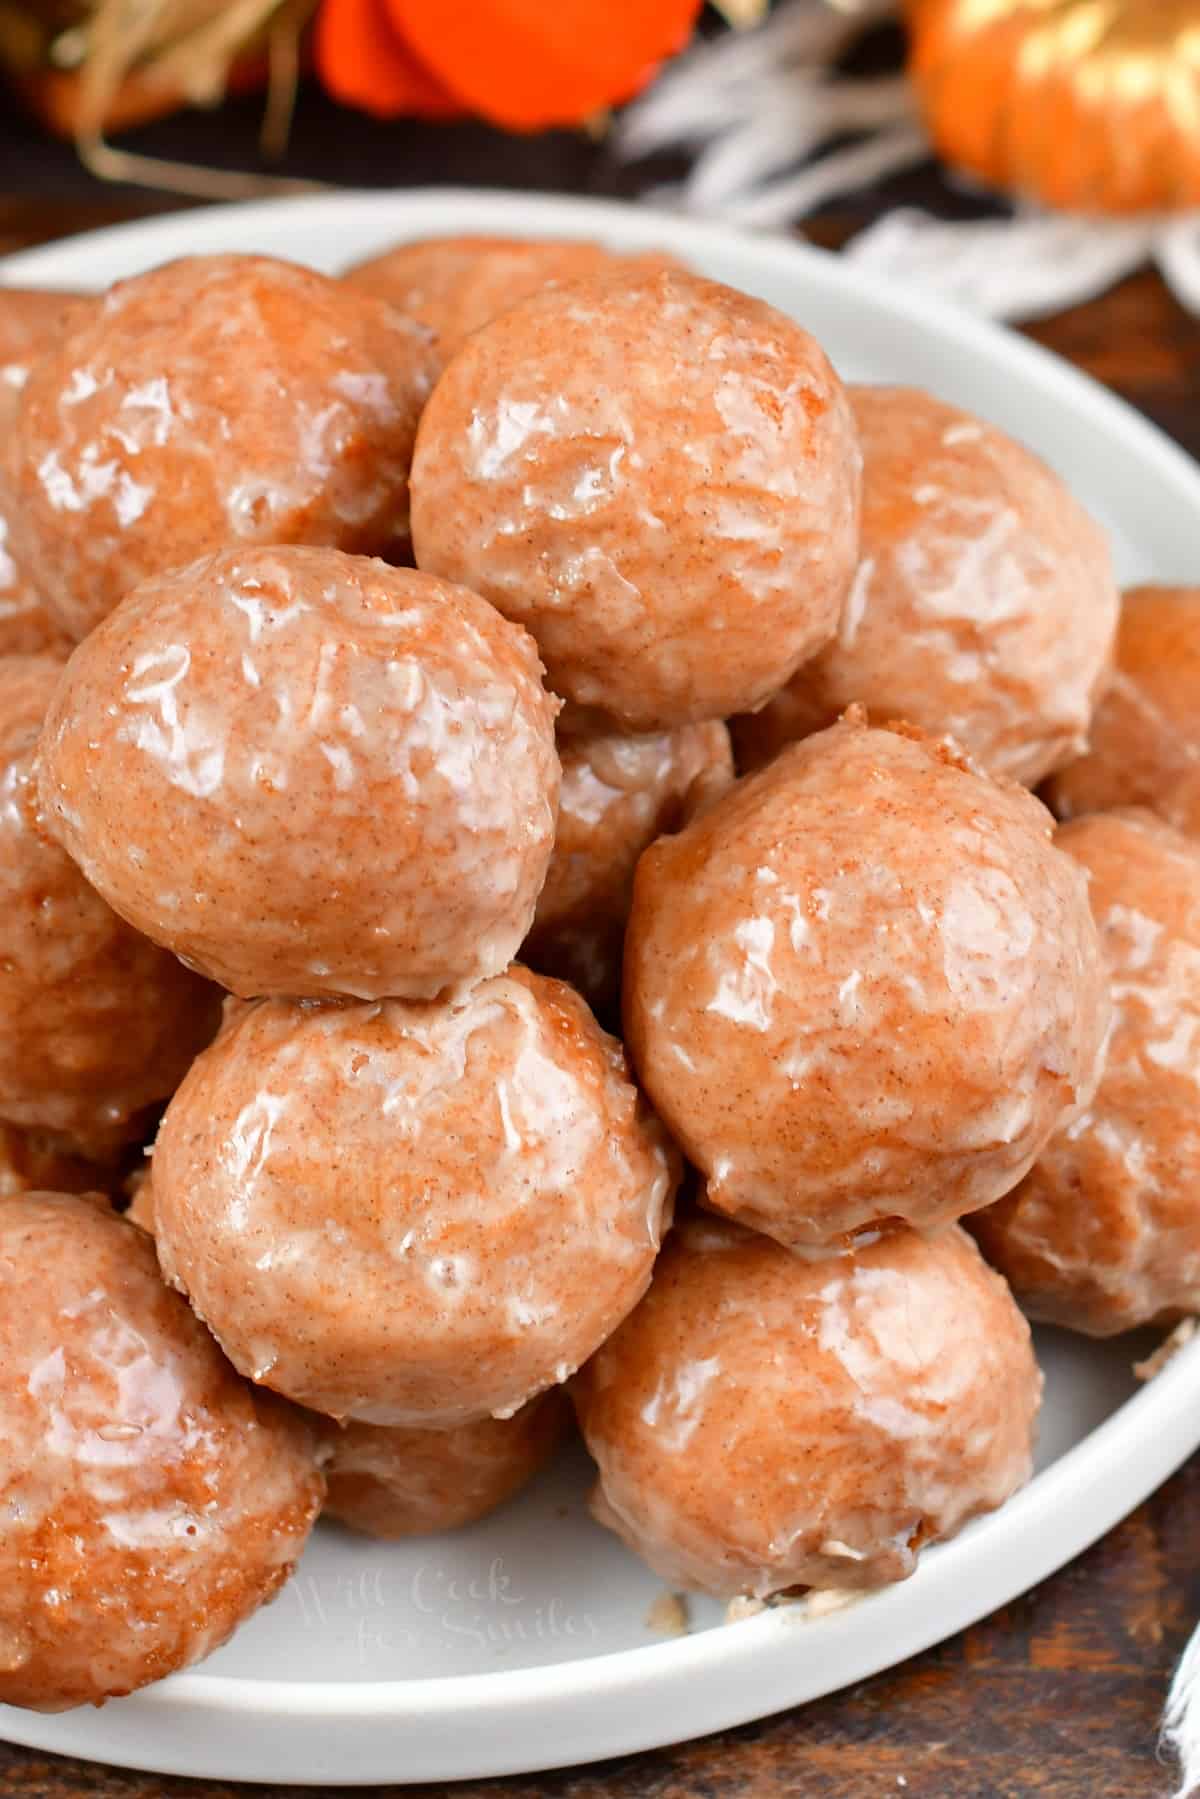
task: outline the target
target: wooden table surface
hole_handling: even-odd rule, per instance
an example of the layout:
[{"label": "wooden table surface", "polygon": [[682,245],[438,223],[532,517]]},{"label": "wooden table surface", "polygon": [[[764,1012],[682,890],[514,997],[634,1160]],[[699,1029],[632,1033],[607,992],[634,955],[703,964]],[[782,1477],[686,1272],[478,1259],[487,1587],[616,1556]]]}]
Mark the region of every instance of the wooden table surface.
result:
[{"label": "wooden table surface", "polygon": [[[893,1671],[826,1700],[767,1721],[667,1750],[564,1773],[393,1792],[453,1799],[885,1799],[1163,1799],[1172,1792],[1171,1772],[1155,1755],[1156,1722],[1172,1666],[1200,1612],[1200,1462],[1198,1458],[1106,1539],[1057,1576],[980,1625]],[[1200,457],[1200,322],[1183,313],[1154,274],[1131,278],[1110,295],[1036,327],[1032,334],[1137,404]],[[161,208],[163,201],[131,190],[104,191],[75,173],[66,151],[31,146],[22,138],[25,168],[36,166],[36,183],[0,201],[0,252]],[[299,1795],[306,1790],[167,1780],[53,1758],[0,1744],[0,1799],[226,1799],[235,1794]],[[612,191],[621,187],[573,144],[529,161],[528,146],[491,146],[473,162],[420,155],[393,169],[390,180],[471,179]],[[812,229],[819,242],[838,242],[893,195],[874,197]],[[902,196],[962,211],[962,198],[929,175],[904,186]],[[14,169],[0,118],[0,167]],[[379,160],[363,152],[362,162],[379,178]],[[563,153],[571,158],[569,179],[561,179]]]}]

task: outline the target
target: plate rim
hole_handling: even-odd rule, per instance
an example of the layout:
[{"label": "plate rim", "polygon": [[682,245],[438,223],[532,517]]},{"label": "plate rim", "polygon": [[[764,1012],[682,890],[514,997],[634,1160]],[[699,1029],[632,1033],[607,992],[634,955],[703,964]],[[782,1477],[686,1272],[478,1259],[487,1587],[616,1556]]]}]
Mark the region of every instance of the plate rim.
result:
[{"label": "plate rim", "polygon": [[[748,1722],[874,1675],[955,1634],[1037,1584],[1096,1541],[1170,1474],[1200,1441],[1200,1337],[1183,1347],[1156,1376],[996,1513],[925,1553],[917,1572],[929,1600],[918,1627],[904,1601],[912,1580],[865,1597],[879,1625],[876,1649],[864,1660],[852,1650],[853,1674],[809,1683],[792,1677],[806,1668],[796,1629],[819,1628],[824,1666],[853,1642],[858,1605],[809,1622],[799,1608],[782,1607],[689,1637],[561,1664],[424,1680],[294,1683],[184,1674],[118,1703],[128,1724],[153,1730],[172,1712],[176,1727],[198,1725],[207,1733],[200,1753],[188,1741],[64,1742],[55,1736],[56,1718],[0,1707],[0,1735],[33,1748],[85,1755],[155,1772],[313,1786],[367,1786],[520,1774],[631,1753]],[[248,1773],[242,1736],[228,1749],[207,1735],[218,1715],[235,1726],[310,1723],[285,1765]],[[355,1766],[325,1764],[331,1726],[390,1727],[367,1747],[357,1744]],[[718,1699],[707,1697],[700,1727],[688,1703],[698,1675],[725,1677]],[[429,1753],[429,1732],[471,1719],[469,1738]],[[605,1716],[605,1703],[625,1696],[652,1703],[616,1725]],[[993,1550],[982,1582],[970,1540],[978,1529],[988,1530]],[[1074,1507],[1094,1499],[1084,1541],[1067,1522]],[[1017,1559],[1006,1553],[1020,1540],[1041,1531],[1038,1554]],[[902,1628],[892,1635],[887,1628],[893,1610],[900,1610]],[[1107,1451],[1113,1438],[1122,1454],[1114,1466]],[[395,1757],[404,1750],[410,1765],[397,1768]],[[1073,1505],[1059,1503],[1064,1486]]]},{"label": "plate rim", "polygon": [[[466,1689],[486,1687],[490,1696],[515,1695],[534,1679],[545,1697],[547,1687],[567,1689],[577,1669],[605,1670],[633,1681],[664,1656],[689,1665],[707,1660],[712,1645],[730,1643],[729,1651],[713,1658],[724,1663],[762,1647],[757,1638],[791,1640],[796,1629],[819,1623],[823,1632],[833,1627],[843,1612],[812,1620],[786,1606],[770,1606],[752,1617],[638,1647],[525,1668],[429,1678],[352,1682],[295,1682],[183,1672],[132,1696],[144,1702],[187,1699],[205,1709],[248,1709],[247,1693],[273,1701],[281,1716],[313,1709],[313,1693],[366,1695],[362,1716],[376,1715],[397,1688],[409,1689],[434,1703],[421,1711],[460,1709]],[[892,1595],[904,1595],[923,1570],[937,1570],[943,1581],[951,1581],[980,1529],[996,1536],[1002,1524],[1011,1538],[1035,1527],[1039,1513],[1058,1514],[1060,1487],[1074,1488],[1107,1472],[1108,1439],[1116,1436],[1126,1457],[1140,1445],[1127,1441],[1131,1412],[1137,1411],[1138,1436],[1146,1449],[1156,1437],[1171,1437],[1170,1422],[1176,1411],[1175,1387],[1200,1399],[1200,1335],[1174,1352],[1164,1367],[1110,1413],[1107,1418],[994,1512],[973,1521],[953,1538],[927,1548],[909,1579],[863,1595],[844,1615],[855,1613],[863,1606],[879,1607]],[[1017,1587],[996,1583],[1004,1591],[976,1617],[1002,1606],[1064,1564],[1055,1561],[1030,1581],[1022,1573]],[[1070,1559],[1092,1545],[1133,1508],[1122,1499],[1113,1502],[1123,1507],[1073,1551]],[[1200,1445],[1200,1406],[1194,1424],[1178,1436],[1191,1445],[1181,1459]],[[923,1648],[956,1633],[961,1626],[942,1632],[940,1616]],[[890,1651],[880,1667],[895,1665]],[[1145,1490],[1147,1497],[1166,1475]]]},{"label": "plate rim", "polygon": [[[1200,521],[1200,465],[1141,412],[1059,357],[1007,328],[803,242],[685,218],[638,203],[474,187],[356,190],[170,213],[77,235],[0,260],[0,285],[32,282],[57,287],[82,280],[77,264],[119,242],[150,262],[159,243],[175,252],[182,232],[201,250],[244,235],[289,211],[298,223],[354,205],[379,215],[380,239],[489,228],[560,237],[599,236],[634,246],[666,242],[686,254],[710,250],[837,294],[849,290],[880,305],[898,325],[940,330],[962,348],[1001,357],[1044,397],[1065,396],[1074,411],[1164,481]],[[656,1689],[684,1689],[699,1673],[728,1679],[721,1702],[705,1709],[705,1732],[764,1715],[803,1698],[805,1658],[783,1653],[811,1623],[798,1608],[778,1607],[732,1625],[602,1654],[518,1669],[375,1681],[287,1681],[186,1671],[119,1703],[123,1713],[150,1723],[168,1710],[211,1719],[216,1713],[264,1720],[431,1725],[471,1711],[520,1738],[522,1723],[537,1723],[549,1744],[544,1761],[526,1749],[510,1761],[469,1753],[444,1774],[338,1772],[341,1784],[478,1776],[567,1764],[572,1759],[546,1717],[549,1707],[591,1704],[634,1689],[653,1699]],[[1093,1543],[1166,1479],[1200,1444],[1200,1343],[1200,1338],[1179,1350],[1164,1369],[997,1512],[924,1554],[914,1579],[930,1591],[927,1605],[913,1608],[907,1581],[819,1620],[827,1661],[853,1636],[864,1607],[879,1621],[875,1642],[849,1678],[865,1678],[945,1639],[1035,1585]],[[680,1737],[678,1695],[665,1726],[648,1720],[584,1748],[577,1761],[650,1747]],[[52,1748],[45,1718],[0,1707],[0,1735]],[[1068,1525],[1084,1494],[1090,1496],[1087,1526]],[[985,1530],[992,1549],[981,1565],[975,1544]],[[170,1759],[165,1750],[145,1765],[161,1770]],[[254,1778],[241,1768],[216,1778]],[[772,1681],[746,1681],[770,1669]]]}]

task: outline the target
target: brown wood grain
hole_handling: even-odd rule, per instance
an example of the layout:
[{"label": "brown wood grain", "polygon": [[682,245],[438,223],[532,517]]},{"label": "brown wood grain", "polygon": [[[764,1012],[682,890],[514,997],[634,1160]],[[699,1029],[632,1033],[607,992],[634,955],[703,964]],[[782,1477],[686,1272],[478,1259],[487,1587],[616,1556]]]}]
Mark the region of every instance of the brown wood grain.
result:
[{"label": "brown wood grain", "polygon": [[[1156,1723],[1171,1667],[1200,1611],[1200,1458],[1097,1546],[1032,1593],[952,1641],[847,1692],[767,1721],[674,1748],[575,1771],[444,1787],[388,1789],[418,1799],[622,1799],[1007,1799],[1167,1799],[1172,1773],[1156,1756]],[[1123,283],[1114,293],[1035,327],[1031,333],[1139,406],[1200,457],[1200,323],[1183,312],[1156,276],[1147,272]],[[40,1755],[0,1744],[0,1799],[231,1799],[236,1793],[290,1799],[306,1790],[164,1780]],[[109,197],[51,203],[29,196],[0,200],[0,252],[162,208],[162,202]],[[856,220],[833,220],[814,235],[838,242]]]}]

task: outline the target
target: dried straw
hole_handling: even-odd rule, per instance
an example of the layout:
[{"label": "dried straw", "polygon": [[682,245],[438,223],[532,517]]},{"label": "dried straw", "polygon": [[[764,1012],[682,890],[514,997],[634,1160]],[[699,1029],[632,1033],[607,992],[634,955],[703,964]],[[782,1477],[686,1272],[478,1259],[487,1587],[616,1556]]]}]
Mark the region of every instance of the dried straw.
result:
[{"label": "dried straw", "polygon": [[205,199],[238,199],[260,195],[319,191],[323,184],[237,171],[226,171],[150,157],[114,148],[105,137],[105,121],[122,86],[132,75],[145,90],[160,90],[191,105],[212,107],[223,99],[233,64],[249,50],[261,50],[267,59],[268,85],[262,132],[263,153],[277,155],[285,147],[298,80],[300,38],[318,0],[100,0],[79,24],[56,39],[57,61],[75,65],[80,75],[80,103],[76,142],[83,163],[103,179],[138,182]]}]

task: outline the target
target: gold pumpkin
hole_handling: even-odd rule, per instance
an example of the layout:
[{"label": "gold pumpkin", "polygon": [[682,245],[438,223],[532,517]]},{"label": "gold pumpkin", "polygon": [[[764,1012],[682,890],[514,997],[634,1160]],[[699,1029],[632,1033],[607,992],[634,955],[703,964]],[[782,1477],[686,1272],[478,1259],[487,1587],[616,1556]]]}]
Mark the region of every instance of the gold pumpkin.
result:
[{"label": "gold pumpkin", "polygon": [[1200,0],[906,0],[911,43],[910,70],[932,137],[943,158],[989,183],[1057,208],[1086,212],[1128,213],[1200,207]]}]

